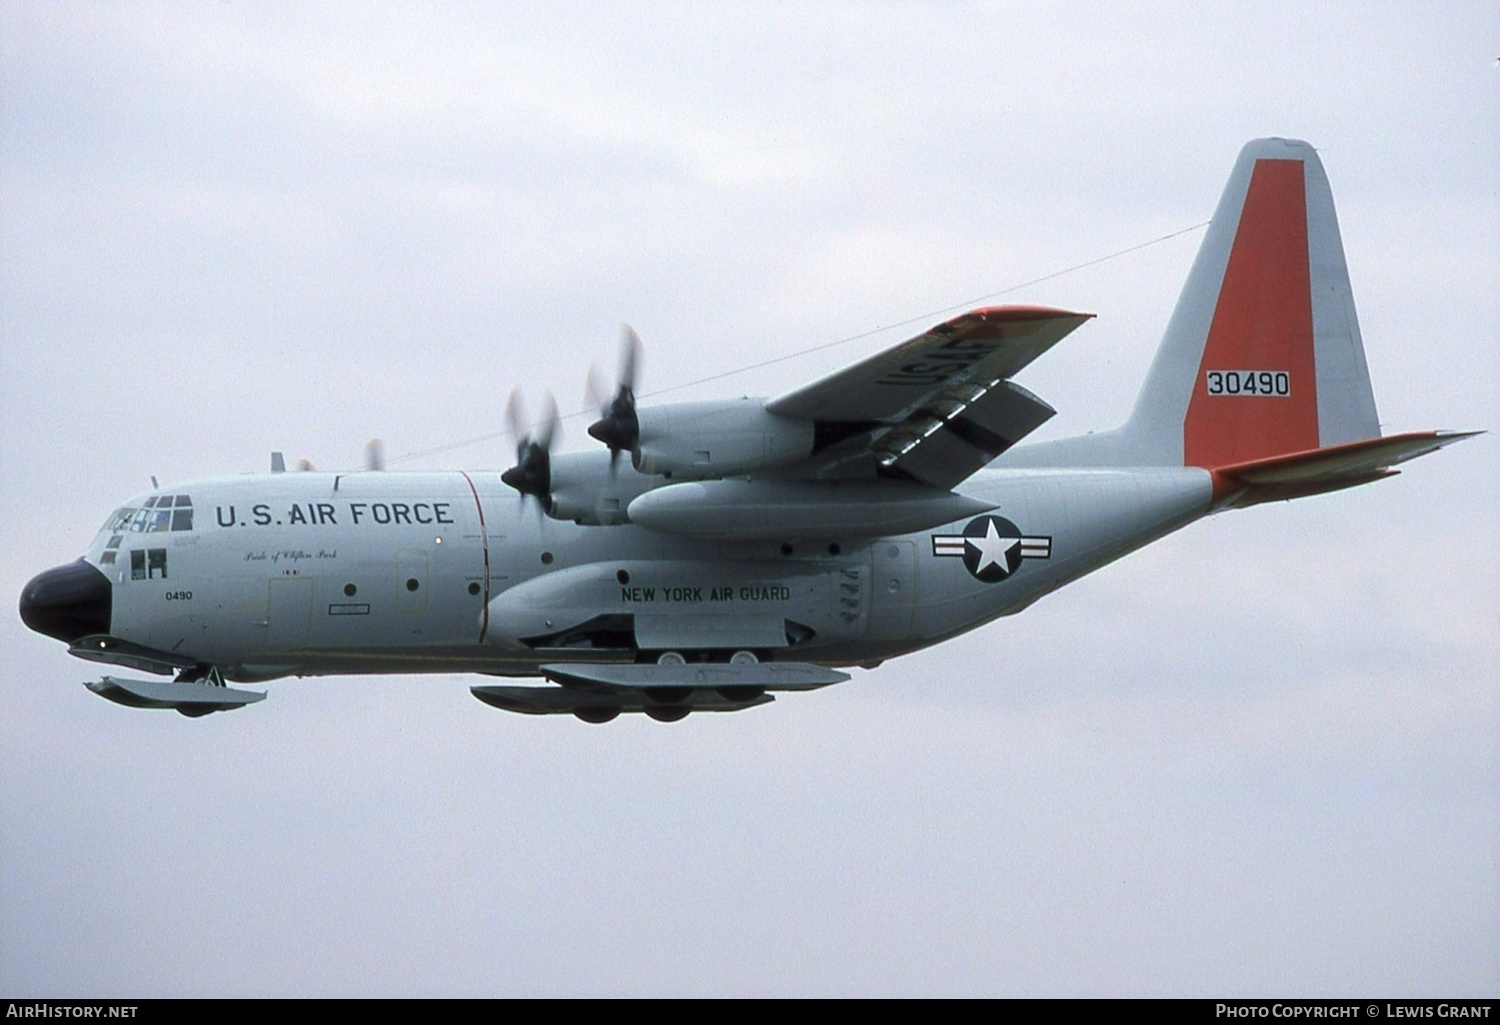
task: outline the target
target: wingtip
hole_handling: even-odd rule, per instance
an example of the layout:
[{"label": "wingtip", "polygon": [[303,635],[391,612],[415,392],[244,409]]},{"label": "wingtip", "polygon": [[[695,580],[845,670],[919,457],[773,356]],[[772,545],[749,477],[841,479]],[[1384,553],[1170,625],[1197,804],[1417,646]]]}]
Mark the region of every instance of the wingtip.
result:
[{"label": "wingtip", "polygon": [[1043,306],[1015,304],[975,308],[965,316],[974,316],[989,321],[1020,321],[1044,319],[1067,318],[1093,319],[1097,314]]},{"label": "wingtip", "polygon": [[1487,429],[1477,430],[1433,430],[1425,432],[1412,432],[1413,437],[1425,435],[1433,441],[1429,451],[1434,451],[1462,441],[1488,433]]}]

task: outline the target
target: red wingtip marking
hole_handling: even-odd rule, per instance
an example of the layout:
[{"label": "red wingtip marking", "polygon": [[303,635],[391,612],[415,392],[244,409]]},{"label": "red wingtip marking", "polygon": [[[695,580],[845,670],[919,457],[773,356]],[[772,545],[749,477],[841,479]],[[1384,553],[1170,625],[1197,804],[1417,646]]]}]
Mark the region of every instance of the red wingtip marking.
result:
[{"label": "red wingtip marking", "polygon": [[971,311],[967,316],[977,316],[989,321],[1017,321],[1071,317],[1093,318],[1095,314],[1031,305],[1003,305],[999,306],[979,308]]},{"label": "red wingtip marking", "polygon": [[[1184,422],[1184,464],[1211,468],[1319,447],[1304,173],[1302,161],[1263,159],[1255,163]],[[1290,380],[1289,396],[1208,395],[1207,371],[1286,371]]]}]

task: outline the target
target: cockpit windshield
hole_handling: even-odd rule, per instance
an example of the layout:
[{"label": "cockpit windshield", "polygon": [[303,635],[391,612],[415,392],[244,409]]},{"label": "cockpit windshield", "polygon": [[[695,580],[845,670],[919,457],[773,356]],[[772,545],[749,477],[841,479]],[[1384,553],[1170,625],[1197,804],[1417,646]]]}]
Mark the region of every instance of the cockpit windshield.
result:
[{"label": "cockpit windshield", "polygon": [[139,507],[125,507],[117,510],[103,528],[109,533],[149,533],[187,531],[193,530],[193,511],[190,495],[164,495],[149,498]]}]

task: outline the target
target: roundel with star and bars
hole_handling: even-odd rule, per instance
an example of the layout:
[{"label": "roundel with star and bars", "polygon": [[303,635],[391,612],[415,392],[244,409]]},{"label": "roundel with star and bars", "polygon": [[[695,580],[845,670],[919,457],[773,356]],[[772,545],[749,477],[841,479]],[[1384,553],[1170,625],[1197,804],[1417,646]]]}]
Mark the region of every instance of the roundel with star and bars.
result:
[{"label": "roundel with star and bars", "polygon": [[1012,522],[1002,517],[991,515],[982,515],[970,521],[961,534],[933,534],[933,556],[961,558],[968,572],[982,583],[993,583],[1006,579],[1027,559],[1050,559],[1051,537],[1026,535]]}]

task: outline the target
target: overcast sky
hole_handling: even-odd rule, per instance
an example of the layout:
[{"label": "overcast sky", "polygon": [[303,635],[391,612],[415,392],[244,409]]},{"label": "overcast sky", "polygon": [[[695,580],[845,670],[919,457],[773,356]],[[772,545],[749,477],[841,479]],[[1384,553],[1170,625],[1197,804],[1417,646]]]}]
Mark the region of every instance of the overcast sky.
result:
[{"label": "overcast sky", "polygon": [[[515,384],[578,409],[590,360],[611,361],[622,320],[645,339],[644,391],[667,389],[958,305],[1202,223],[1246,139],[1286,134],[1318,145],[1333,186],[1384,429],[1500,428],[1500,11],[1491,0],[1465,4],[1025,5],[288,5],[233,3],[0,5],[0,513],[12,539],[0,561],[0,594],[77,555],[112,509],[150,483],[267,469],[272,448],[327,468],[353,467],[377,435],[398,468],[504,468],[504,399]],[[1494,995],[1500,988],[1500,450],[1493,434],[1411,464],[1401,476],[1350,492],[1219,516],[1125,559],[1013,618],[828,689],[746,712],[660,724],[636,715],[602,726],[502,714],[472,699],[461,676],[274,681],[264,704],[199,720],[112,706],[79,686],[99,669],[0,615],[0,991],[27,995],[828,994]],[[1004,296],[1099,314],[1021,377],[1061,412],[1038,438],[1115,425],[1129,408],[1199,239],[1193,232]],[[777,393],[916,332],[899,328],[710,384],[677,389],[673,397]]]}]

